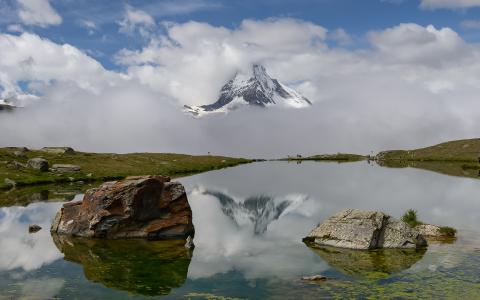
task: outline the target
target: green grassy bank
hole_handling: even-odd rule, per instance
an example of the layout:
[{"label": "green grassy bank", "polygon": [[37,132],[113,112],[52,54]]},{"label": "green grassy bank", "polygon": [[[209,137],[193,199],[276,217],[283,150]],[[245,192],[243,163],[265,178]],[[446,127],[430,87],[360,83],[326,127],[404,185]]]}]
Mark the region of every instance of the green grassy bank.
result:
[{"label": "green grassy bank", "polygon": [[[85,182],[104,181],[123,178],[136,175],[164,175],[176,177],[229,167],[251,162],[247,159],[218,156],[196,156],[180,154],[162,153],[133,153],[129,154],[97,153],[78,152],[70,153],[51,153],[39,150],[24,151],[21,156],[13,154],[18,148],[0,148],[0,189],[5,189],[9,187],[5,180],[7,178],[14,181],[17,187],[41,184],[62,183],[83,181]],[[20,168],[16,169],[11,167],[12,162],[16,161],[22,164],[26,164],[29,158],[41,157],[48,160],[50,165],[57,164],[71,164],[80,166],[82,171],[73,173],[42,172],[27,168]]]}]

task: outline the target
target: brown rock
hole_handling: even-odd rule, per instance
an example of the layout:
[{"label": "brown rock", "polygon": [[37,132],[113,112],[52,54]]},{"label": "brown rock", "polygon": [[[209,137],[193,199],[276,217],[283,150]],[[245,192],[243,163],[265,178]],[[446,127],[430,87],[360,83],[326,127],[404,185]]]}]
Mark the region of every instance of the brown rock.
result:
[{"label": "brown rock", "polygon": [[65,203],[55,218],[51,231],[55,233],[76,236],[112,239],[131,238],[165,239],[176,238],[185,238],[195,233],[192,221],[192,212],[183,186],[177,182],[170,182],[170,178],[161,176],[138,176],[136,177],[129,177],[122,181],[106,182],[99,187],[87,191],[82,201]]}]

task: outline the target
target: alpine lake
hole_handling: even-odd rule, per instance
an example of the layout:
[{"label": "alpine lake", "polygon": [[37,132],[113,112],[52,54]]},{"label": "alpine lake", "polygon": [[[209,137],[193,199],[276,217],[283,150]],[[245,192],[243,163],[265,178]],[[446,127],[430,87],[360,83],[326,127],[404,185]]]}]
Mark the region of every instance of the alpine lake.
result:
[{"label": "alpine lake", "polygon": [[[89,185],[46,186],[0,192],[0,299],[306,299],[480,299],[480,178],[477,170],[464,170],[457,164],[427,164],[389,168],[365,161],[346,163],[305,161],[301,163],[276,161],[253,163],[177,179],[184,184],[193,213],[195,250],[184,249],[184,241],[154,241],[134,240],[116,241],[90,240],[51,236],[50,225],[62,202],[81,199]],[[428,223],[454,227],[458,230],[456,239],[429,242],[428,248],[421,250],[388,250],[358,251],[332,248],[311,249],[301,241],[317,224],[345,208],[379,210],[398,218],[409,208],[417,210],[420,220]],[[302,276],[324,275],[328,280],[317,282],[302,281]],[[28,233],[28,224],[39,224],[43,229],[35,233]]]}]

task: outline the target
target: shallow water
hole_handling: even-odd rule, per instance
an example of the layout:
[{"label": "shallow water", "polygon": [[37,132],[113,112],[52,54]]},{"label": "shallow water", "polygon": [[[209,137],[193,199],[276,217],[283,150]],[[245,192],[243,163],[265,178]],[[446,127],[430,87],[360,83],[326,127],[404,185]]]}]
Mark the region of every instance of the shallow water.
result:
[{"label": "shallow water", "polygon": [[[194,252],[186,251],[181,243],[171,242],[119,241],[114,242],[68,239],[53,239],[47,229],[61,202],[38,202],[23,206],[0,207],[0,299],[22,298],[37,299],[59,298],[112,299],[153,297],[201,299],[248,298],[252,299],[387,298],[458,298],[471,299],[480,298],[480,180],[449,176],[412,168],[398,169],[383,168],[363,162],[343,164],[307,162],[300,164],[281,162],[267,162],[240,166],[179,179],[185,185],[192,208],[196,231]],[[362,252],[334,249],[314,250],[307,247],[300,241],[317,223],[344,208],[378,209],[399,218],[408,208],[416,209],[422,221],[455,227],[459,230],[457,240],[450,243],[431,243],[426,251],[386,251]],[[301,276],[322,274],[328,277],[327,281],[316,284],[301,282]],[[28,234],[27,226],[32,223],[38,224],[44,228],[36,234]]]}]

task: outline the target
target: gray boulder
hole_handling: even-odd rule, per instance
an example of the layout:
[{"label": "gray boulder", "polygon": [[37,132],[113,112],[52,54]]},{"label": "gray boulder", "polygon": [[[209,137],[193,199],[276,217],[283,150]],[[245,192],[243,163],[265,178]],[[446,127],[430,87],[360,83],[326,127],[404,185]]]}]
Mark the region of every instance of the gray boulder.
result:
[{"label": "gray boulder", "polygon": [[33,159],[29,159],[27,163],[27,167],[44,172],[48,171],[49,167],[49,164],[47,160],[42,158],[31,158]]},{"label": "gray boulder", "polygon": [[53,154],[75,154],[75,150],[73,148],[69,147],[43,147],[41,150],[41,151]]},{"label": "gray boulder", "polygon": [[400,248],[410,248],[425,247],[427,243],[423,236],[416,230],[411,228],[405,223],[382,212],[374,211],[368,211],[356,209],[347,209],[334,215],[312,230],[304,240],[310,246],[320,245],[354,249]]},{"label": "gray boulder", "polygon": [[52,171],[62,173],[66,173],[79,172],[81,169],[81,167],[76,165],[68,164],[54,164],[51,169]]}]

